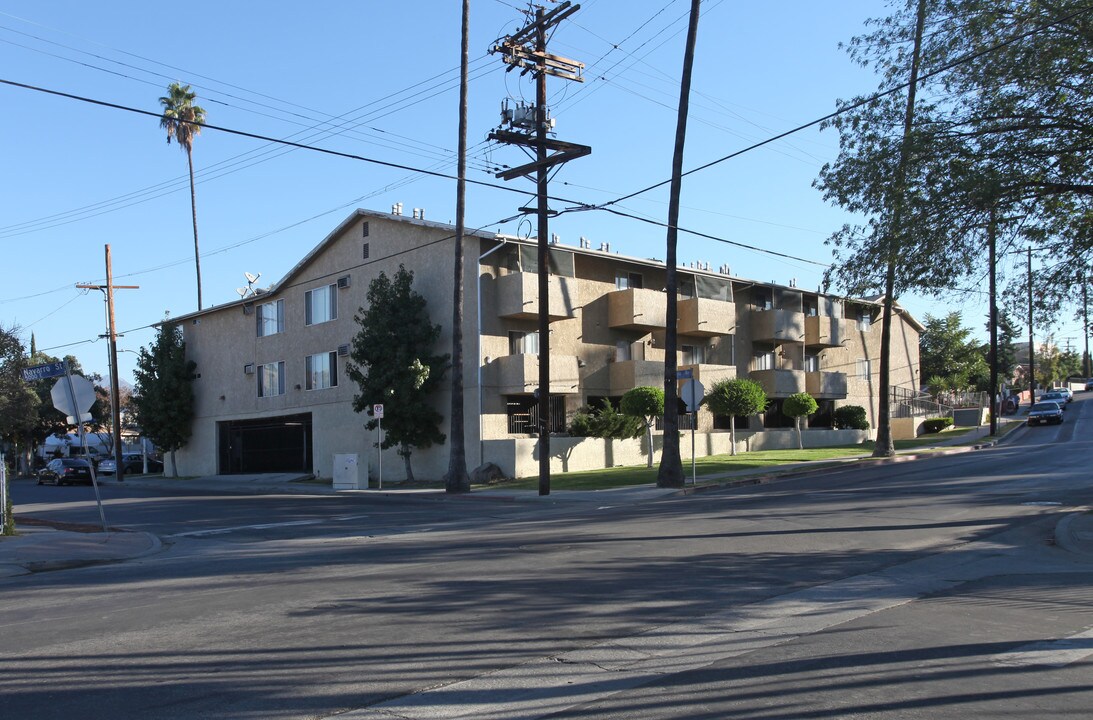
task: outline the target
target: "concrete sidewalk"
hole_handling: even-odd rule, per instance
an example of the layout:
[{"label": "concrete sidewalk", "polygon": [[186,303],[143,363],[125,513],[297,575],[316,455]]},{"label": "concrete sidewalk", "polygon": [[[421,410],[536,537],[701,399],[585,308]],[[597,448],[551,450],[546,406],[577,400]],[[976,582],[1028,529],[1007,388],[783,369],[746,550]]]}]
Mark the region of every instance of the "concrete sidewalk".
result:
[{"label": "concrete sidewalk", "polygon": [[160,540],[152,534],[144,532],[79,532],[39,526],[18,526],[19,536],[0,538],[0,578],[50,570],[54,570],[133,559],[157,552],[162,548]]}]

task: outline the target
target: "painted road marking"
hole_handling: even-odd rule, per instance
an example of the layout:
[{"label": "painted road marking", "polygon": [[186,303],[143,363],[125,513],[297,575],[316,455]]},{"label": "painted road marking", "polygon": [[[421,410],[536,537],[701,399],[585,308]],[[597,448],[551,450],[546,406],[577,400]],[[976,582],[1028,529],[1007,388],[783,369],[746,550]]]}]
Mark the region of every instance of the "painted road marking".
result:
[{"label": "painted road marking", "polygon": [[1022,646],[1011,652],[996,655],[991,658],[996,664],[1026,666],[1043,666],[1062,667],[1079,661],[1093,654],[1093,627],[1080,633],[1061,639],[1049,641],[1040,641]]}]

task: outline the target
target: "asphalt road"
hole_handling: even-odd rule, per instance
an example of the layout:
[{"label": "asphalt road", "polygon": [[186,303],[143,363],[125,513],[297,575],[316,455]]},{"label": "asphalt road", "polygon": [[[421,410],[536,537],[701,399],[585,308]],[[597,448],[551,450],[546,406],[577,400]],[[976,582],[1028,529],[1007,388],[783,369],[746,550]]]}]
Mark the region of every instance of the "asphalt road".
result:
[{"label": "asphalt road", "polygon": [[[0,704],[6,716],[44,718],[384,718],[994,718],[1086,717],[1093,702],[1093,561],[1051,546],[1053,523],[1093,497],[1088,458],[1093,446],[1093,398],[1073,402],[1062,427],[1027,428],[1008,446],[965,454],[783,481],[775,484],[616,506],[338,498],[177,495],[121,488],[106,500],[110,522],[164,535],[166,551],[135,562],[0,579]],[[72,488],[17,486],[18,512],[94,523],[95,509]]]}]

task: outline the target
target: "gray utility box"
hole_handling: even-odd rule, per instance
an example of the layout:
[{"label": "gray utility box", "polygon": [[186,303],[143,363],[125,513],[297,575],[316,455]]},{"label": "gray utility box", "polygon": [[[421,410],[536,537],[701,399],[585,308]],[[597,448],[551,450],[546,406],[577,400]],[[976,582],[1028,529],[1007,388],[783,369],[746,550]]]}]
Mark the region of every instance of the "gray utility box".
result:
[{"label": "gray utility box", "polygon": [[359,454],[335,454],[333,465],[333,489],[338,490],[359,490],[368,488],[368,472],[367,465],[362,466],[359,462]]}]

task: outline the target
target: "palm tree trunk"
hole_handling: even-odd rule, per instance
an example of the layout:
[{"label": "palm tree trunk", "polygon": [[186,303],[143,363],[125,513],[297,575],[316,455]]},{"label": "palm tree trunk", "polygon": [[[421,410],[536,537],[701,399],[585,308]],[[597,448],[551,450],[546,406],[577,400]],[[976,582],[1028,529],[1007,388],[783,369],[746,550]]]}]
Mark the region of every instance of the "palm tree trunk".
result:
[{"label": "palm tree trunk", "polygon": [[684,479],[679,444],[678,422],[677,365],[677,293],[676,264],[679,208],[682,177],[682,169],[693,61],[700,7],[700,0],[692,0],[681,82],[671,180],[668,220],[666,261],[666,350],[664,384],[665,394],[662,455],[657,480],[657,487],[683,487]]},{"label": "palm tree trunk", "polygon": [[194,175],[192,159],[192,148],[187,146],[187,155],[189,171],[189,176],[191,196],[192,215],[195,255],[195,261],[197,288],[197,305],[199,311],[203,308],[202,299],[200,260],[198,239],[198,235],[196,213],[196,201]]},{"label": "palm tree trunk", "polygon": [[449,469],[445,479],[445,492],[466,492],[470,490],[470,481],[466,467],[464,411],[463,322],[463,292],[466,151],[467,139],[467,98],[469,55],[469,0],[463,0],[462,9],[461,70],[458,131],[457,185],[452,330],[452,372]]},{"label": "palm tree trunk", "polygon": [[735,420],[735,416],[730,416],[730,455],[735,457],[736,453]]}]

